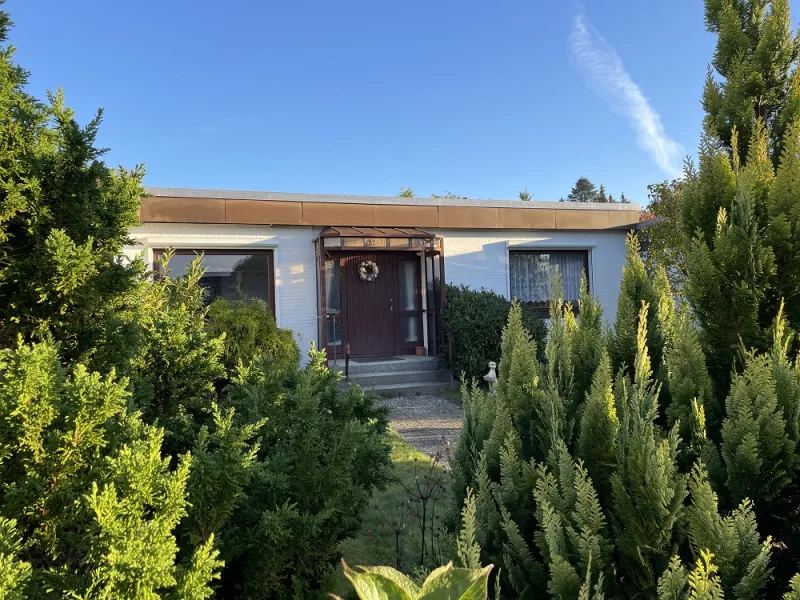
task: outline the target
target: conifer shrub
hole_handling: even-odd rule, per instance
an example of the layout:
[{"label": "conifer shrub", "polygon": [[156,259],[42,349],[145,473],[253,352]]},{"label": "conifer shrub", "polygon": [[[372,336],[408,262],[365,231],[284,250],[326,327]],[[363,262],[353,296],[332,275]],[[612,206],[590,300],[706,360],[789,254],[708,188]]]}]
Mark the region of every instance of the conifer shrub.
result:
[{"label": "conifer shrub", "polygon": [[[598,319],[576,317],[558,296],[552,299],[545,366],[536,359],[536,346],[523,326],[520,306],[512,306],[502,337],[501,371],[496,391],[487,393],[474,386],[462,388],[465,419],[455,456],[450,524],[454,533],[460,529],[459,548],[472,566],[491,563],[499,567],[495,590],[502,598],[764,598],[796,593],[796,581],[787,592],[788,576],[772,579],[773,571],[800,567],[789,551],[795,543],[790,501],[797,464],[797,416],[800,409],[800,366],[788,356],[792,338],[780,313],[774,326],[772,351],[745,353],[742,373],[734,373],[732,388],[725,403],[717,404],[700,340],[690,319],[665,305],[670,290],[657,278],[625,289],[634,296],[651,285],[656,310],[643,301],[632,324],[616,322],[627,334],[604,336]],[[613,372],[610,354],[633,343],[633,356]],[[629,252],[627,272],[641,276],[638,254]],[[657,376],[649,352],[655,343],[662,362]],[[582,304],[596,301],[583,294]]]},{"label": "conifer shrub", "polygon": [[223,363],[228,373],[232,374],[239,364],[245,364],[260,356],[270,357],[278,368],[290,369],[299,363],[300,352],[290,330],[278,328],[274,317],[264,301],[255,299],[251,300],[228,301],[220,298],[214,301],[208,308],[207,316],[211,337],[219,337],[224,333],[224,342]]},{"label": "conifer shrub", "polygon": [[[0,168],[4,172],[0,210],[0,598],[121,598],[133,600],[204,600],[211,597],[308,598],[320,592],[322,576],[335,564],[337,543],[355,532],[372,489],[385,481],[390,448],[385,442],[386,413],[358,389],[343,390],[318,352],[302,370],[291,334],[277,329],[266,308],[252,303],[215,307],[216,324],[210,322],[198,282],[204,271],[197,260],[184,277],[149,277],[141,260],[130,261],[122,254],[130,227],[136,225],[144,170],[109,170],[95,144],[101,115],[82,128],[59,93],[43,104],[24,92],[28,74],[13,63],[13,49],[4,45],[0,55]],[[5,41],[10,19],[0,10],[0,43]]]},{"label": "conifer shrub", "polygon": [[0,597],[35,598],[77,597],[172,598],[191,600],[211,597],[211,581],[218,579],[220,567],[213,537],[187,545],[181,561],[176,529],[188,510],[187,485],[191,468],[191,456],[177,457],[177,464],[162,455],[163,430],[143,423],[138,414],[127,409],[130,395],[126,381],[90,372],[80,364],[64,368],[55,343],[47,341],[0,351],[0,488]]},{"label": "conifer shrub", "polygon": [[[198,489],[205,488],[206,508],[198,517],[194,535],[219,531],[222,556],[227,560],[221,583],[223,597],[234,597],[241,588],[247,597],[274,598],[308,597],[318,588],[327,570],[338,560],[338,543],[355,533],[372,490],[386,482],[390,451],[383,435],[387,426],[387,409],[375,408],[372,398],[354,385],[345,392],[338,387],[339,375],[324,366],[324,353],[311,351],[309,363],[302,369],[296,368],[288,376],[266,357],[241,369],[232,384],[224,405],[235,411],[241,426],[254,426],[259,438],[250,452],[241,452],[251,463],[230,469],[226,461],[208,464],[205,472],[198,475]],[[219,517],[213,493],[217,486],[207,484],[238,471],[248,470],[230,511]],[[208,430],[220,433],[219,426]],[[193,488],[190,478],[190,501]]]},{"label": "conifer shrub", "polygon": [[[509,314],[511,303],[501,295],[485,289],[473,290],[466,286],[447,285],[446,294],[447,303],[444,312],[444,320],[453,340],[454,356],[450,357],[452,371],[458,377],[464,375],[467,381],[475,378],[482,382],[483,375],[487,374],[489,361],[498,361],[501,353],[501,335]],[[537,342],[539,350],[538,358],[543,361],[547,328],[544,321],[532,307],[523,304],[522,313],[526,329]]]}]

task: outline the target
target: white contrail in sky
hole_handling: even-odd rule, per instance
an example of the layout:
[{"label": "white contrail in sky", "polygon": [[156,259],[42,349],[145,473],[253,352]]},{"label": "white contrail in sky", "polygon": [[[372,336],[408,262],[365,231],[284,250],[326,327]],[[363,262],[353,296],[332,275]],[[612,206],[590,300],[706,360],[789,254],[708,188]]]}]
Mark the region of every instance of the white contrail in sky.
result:
[{"label": "white contrail in sky", "polygon": [[640,147],[647,152],[658,167],[666,174],[671,177],[679,175],[684,154],[683,147],[666,134],[659,114],[651,105],[641,89],[632,79],[616,51],[587,21],[583,14],[577,14],[570,38],[570,45],[574,60],[590,87],[603,98],[612,110],[626,117],[637,134],[637,141]]}]

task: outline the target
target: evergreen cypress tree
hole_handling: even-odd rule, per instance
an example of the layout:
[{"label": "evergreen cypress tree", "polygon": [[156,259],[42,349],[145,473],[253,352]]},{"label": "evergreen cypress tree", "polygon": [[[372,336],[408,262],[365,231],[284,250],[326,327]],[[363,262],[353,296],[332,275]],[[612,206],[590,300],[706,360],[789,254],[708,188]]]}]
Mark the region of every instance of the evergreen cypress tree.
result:
[{"label": "evergreen cypress tree", "polygon": [[610,498],[610,475],[613,471],[617,460],[616,451],[619,424],[613,392],[610,361],[605,353],[595,373],[591,389],[587,396],[586,405],[581,422],[580,435],[577,447],[577,454],[584,462],[588,473],[595,483],[595,487],[607,506]]},{"label": "evergreen cypress tree", "polygon": [[[0,341],[9,346],[19,333],[29,339],[49,331],[60,341],[62,357],[86,360],[106,346],[123,348],[132,342],[130,331],[116,316],[132,304],[124,292],[134,290],[144,271],[141,263],[130,265],[118,259],[131,227],[138,223],[139,202],[144,192],[141,185],[144,169],[111,171],[101,160],[105,151],[95,146],[102,110],[84,128],[78,124],[60,92],[50,95],[47,103],[40,102],[23,92],[30,74],[13,62],[14,46],[5,46],[0,53],[0,162],[4,180],[0,208],[0,316]],[[7,13],[0,11],[0,42],[6,42],[11,22]]]},{"label": "evergreen cypress tree", "polygon": [[693,429],[695,421],[693,417],[693,402],[697,402],[703,408],[706,419],[716,424],[715,431],[721,423],[721,415],[712,393],[712,386],[706,366],[705,355],[700,344],[698,335],[692,324],[688,315],[683,314],[676,322],[673,335],[666,354],[665,360],[668,370],[668,381],[670,396],[670,403],[666,409],[667,423],[670,428],[678,424],[681,437],[688,445],[696,433]]},{"label": "evergreen cypress tree", "polygon": [[[703,106],[706,112],[706,126],[713,135],[721,140],[729,152],[744,155],[750,144],[750,139],[757,117],[772,125],[770,136],[772,147],[776,150],[775,163],[779,154],[785,125],[799,117],[794,111],[794,105],[786,101],[792,87],[793,72],[800,54],[800,41],[793,33],[788,0],[705,0],[705,17],[707,29],[718,35],[712,66],[722,80],[716,80],[710,68],[703,95]],[[738,145],[734,139],[734,129],[739,131]]]},{"label": "evergreen cypress tree", "polygon": [[[577,598],[584,582],[603,578],[609,563],[612,547],[607,531],[605,517],[591,479],[582,464],[573,460],[563,440],[557,444],[550,456],[550,469],[540,464],[534,496],[536,500],[536,515],[540,530],[537,536],[537,542],[549,572],[548,590],[554,598]],[[595,588],[595,593],[602,593],[602,583]]]},{"label": "evergreen cypress tree", "polygon": [[[630,235],[627,241],[626,256],[617,304],[617,312],[610,345],[610,355],[614,372],[624,367],[629,370],[633,369],[637,354],[638,322],[643,302],[654,309],[649,314],[647,325],[647,350],[655,373],[660,373],[664,342],[664,336],[658,321],[659,313],[669,314],[665,309],[659,308],[660,300],[639,253],[639,241],[634,235]],[[671,296],[667,301],[672,304]]]},{"label": "evergreen cypress tree", "polygon": [[758,533],[752,503],[748,500],[743,501],[731,515],[723,517],[719,514],[717,496],[713,491],[705,471],[701,464],[696,464],[690,475],[689,486],[691,502],[687,510],[688,535],[694,555],[698,556],[705,552],[712,552],[719,569],[720,584],[729,597],[742,598],[763,598],[764,589],[771,572],[769,565],[772,552],[772,541],[768,539],[762,541]]},{"label": "evergreen cypress tree", "polygon": [[597,298],[589,294],[586,279],[582,278],[580,287],[577,322],[575,326],[570,326],[570,340],[571,364],[574,365],[572,377],[573,392],[571,401],[574,406],[579,406],[584,402],[591,387],[595,371],[600,364],[605,353],[605,335],[603,328],[602,306]]},{"label": "evergreen cypress tree", "polygon": [[688,282],[686,286],[686,293],[701,328],[701,339],[705,348],[710,374],[720,393],[728,389],[731,368],[741,345],[762,349],[766,346],[762,328],[762,305],[773,270],[773,255],[759,235],[755,212],[752,177],[742,174],[729,217],[727,209],[720,209],[712,244],[696,238],[687,257]]},{"label": "evergreen cypress tree", "polygon": [[770,298],[773,316],[779,302],[783,301],[789,322],[797,326],[800,322],[800,227],[800,147],[800,121],[796,121],[788,128],[774,183],[768,191],[769,225],[767,229],[767,239],[773,250],[776,271],[775,284]]},{"label": "evergreen cypress tree", "polygon": [[677,458],[678,434],[675,428],[664,437],[657,426],[659,385],[651,379],[652,373],[647,348],[647,318],[648,308],[645,304],[640,312],[633,386],[623,394],[619,409],[620,431],[617,452],[617,470],[611,476],[613,507],[612,522],[620,555],[618,566],[626,593],[630,596],[641,594],[655,594],[657,579],[667,566],[677,535],[678,524],[684,510],[683,502],[686,495],[686,477],[678,472]]},{"label": "evergreen cypress tree", "polygon": [[468,489],[477,490],[476,476],[484,444],[492,432],[496,410],[496,405],[493,399],[488,397],[478,386],[477,381],[473,381],[469,387],[466,382],[462,382],[461,393],[463,412],[462,426],[451,466],[452,477],[451,490],[451,503],[445,520],[450,530],[458,529],[459,518],[463,520],[462,513]]},{"label": "evergreen cypress tree", "polygon": [[755,502],[775,498],[791,480],[796,461],[795,448],[786,431],[786,426],[778,401],[769,357],[765,355],[756,356],[748,354],[743,372],[734,376],[726,403],[726,417],[723,423],[721,452],[727,467],[728,476],[727,487],[735,503],[749,497]]},{"label": "evergreen cypress tree", "polygon": [[719,146],[717,141],[708,133],[704,133],[701,139],[698,155],[699,167],[695,168],[691,161],[685,165],[681,222],[685,234],[689,240],[697,237],[709,243],[714,239],[720,208],[729,211],[736,193],[736,177],[730,158]]},{"label": "evergreen cypress tree", "polygon": [[724,599],[724,593],[717,574],[719,568],[713,563],[714,555],[704,550],[697,559],[693,570],[688,573],[676,555],[671,561],[667,569],[661,577],[658,586],[658,600],[720,600]]}]

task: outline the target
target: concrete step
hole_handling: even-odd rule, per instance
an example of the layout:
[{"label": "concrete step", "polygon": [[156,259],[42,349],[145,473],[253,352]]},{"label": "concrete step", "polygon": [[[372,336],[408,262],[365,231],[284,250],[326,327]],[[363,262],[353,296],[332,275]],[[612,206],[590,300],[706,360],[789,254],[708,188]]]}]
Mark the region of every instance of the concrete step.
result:
[{"label": "concrete step", "polygon": [[[402,357],[398,360],[373,361],[360,363],[355,359],[351,359],[349,366],[349,376],[356,376],[380,373],[395,372],[422,371],[433,371],[447,369],[447,361],[431,357]],[[329,362],[329,368],[343,372],[345,363],[344,359],[339,359],[335,365],[332,359]]]},{"label": "concrete step", "polygon": [[376,386],[412,383],[449,383],[451,379],[449,370],[415,370],[413,371],[394,371],[354,375],[350,374],[350,381],[356,383],[366,389]]},{"label": "concrete step", "polygon": [[412,383],[385,385],[375,386],[371,391],[380,396],[387,397],[409,396],[418,395],[434,395],[439,392],[450,387],[450,383],[416,383]]}]

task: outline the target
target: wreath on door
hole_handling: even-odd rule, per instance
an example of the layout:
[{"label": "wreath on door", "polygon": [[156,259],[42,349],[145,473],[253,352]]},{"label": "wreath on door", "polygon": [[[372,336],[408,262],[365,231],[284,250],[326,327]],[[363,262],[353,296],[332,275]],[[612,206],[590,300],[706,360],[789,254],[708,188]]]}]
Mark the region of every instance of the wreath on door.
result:
[{"label": "wreath on door", "polygon": [[378,276],[379,272],[379,268],[375,262],[368,260],[361,262],[358,270],[360,279],[363,281],[370,282],[374,281]]}]

